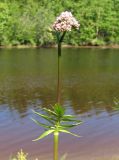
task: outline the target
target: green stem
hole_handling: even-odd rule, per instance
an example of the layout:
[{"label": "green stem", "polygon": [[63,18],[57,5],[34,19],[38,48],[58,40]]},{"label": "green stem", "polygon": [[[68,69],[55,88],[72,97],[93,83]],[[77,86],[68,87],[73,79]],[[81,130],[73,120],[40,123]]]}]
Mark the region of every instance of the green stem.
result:
[{"label": "green stem", "polygon": [[63,33],[60,39],[60,42],[63,42],[64,37],[66,33],[66,31],[64,32]]},{"label": "green stem", "polygon": [[58,56],[61,56],[61,42],[59,42],[58,45]]},{"label": "green stem", "polygon": [[60,75],[61,77],[60,72],[60,65],[61,61],[60,63],[61,55],[61,43],[58,43],[58,79],[57,83],[58,81],[57,86],[57,103],[61,104],[60,103],[61,95],[61,78]]},{"label": "green stem", "polygon": [[54,160],[58,160],[58,144],[59,136],[59,132],[55,131],[54,134]]}]

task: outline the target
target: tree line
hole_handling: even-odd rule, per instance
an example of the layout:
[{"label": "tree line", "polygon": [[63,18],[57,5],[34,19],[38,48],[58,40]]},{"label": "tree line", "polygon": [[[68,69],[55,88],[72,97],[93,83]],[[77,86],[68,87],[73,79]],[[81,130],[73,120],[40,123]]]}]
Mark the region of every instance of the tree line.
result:
[{"label": "tree line", "polygon": [[1,0],[0,3],[0,46],[15,45],[35,45],[39,46],[55,44],[55,40],[53,36],[50,31],[50,29],[56,17],[63,11],[71,11],[72,13],[80,23],[80,31],[72,31],[71,33],[67,33],[65,39],[64,43],[71,45],[98,45],[119,44],[119,0],[72,0],[50,0],[52,1],[46,0]]}]

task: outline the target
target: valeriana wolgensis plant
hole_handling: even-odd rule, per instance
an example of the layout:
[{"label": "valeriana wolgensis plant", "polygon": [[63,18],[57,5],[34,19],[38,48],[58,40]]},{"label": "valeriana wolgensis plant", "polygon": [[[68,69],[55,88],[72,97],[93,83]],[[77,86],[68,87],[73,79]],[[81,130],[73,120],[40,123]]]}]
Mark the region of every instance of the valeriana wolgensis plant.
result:
[{"label": "valeriana wolgensis plant", "polygon": [[60,103],[61,87],[61,83],[60,70],[60,66],[61,50],[61,45],[64,39],[66,32],[70,32],[73,29],[79,29],[80,24],[78,22],[74,17],[71,12],[65,11],[66,12],[62,12],[59,17],[57,17],[55,22],[54,23],[52,27],[53,31],[52,31],[55,36],[56,36],[58,48],[58,77],[57,92],[57,102]]},{"label": "valeriana wolgensis plant", "polygon": [[61,48],[61,44],[63,41],[66,32],[71,31],[74,27],[74,29],[78,29],[80,25],[79,24],[77,20],[75,19],[71,13],[72,12],[65,11],[67,12],[62,12],[60,16],[58,17],[57,18],[53,25],[53,33],[56,35],[58,47],[58,81],[57,100],[57,104],[56,104],[50,109],[43,108],[43,114],[42,114],[38,112],[34,111],[34,113],[46,120],[46,123],[43,123],[34,119],[32,119],[35,123],[43,127],[46,131],[42,134],[36,139],[34,141],[40,140],[50,134],[54,134],[54,160],[58,160],[58,147],[59,133],[62,132],[75,136],[79,137],[80,136],[70,132],[69,129],[81,124],[81,121],[76,119],[76,117],[72,115],[67,115],[65,114],[65,110],[60,104],[60,89],[61,91],[60,84],[60,66]]},{"label": "valeriana wolgensis plant", "polygon": [[73,29],[79,29],[80,24],[78,22],[74,17],[71,12],[65,11],[66,12],[62,12],[59,17],[57,17],[55,22],[54,23],[52,29],[53,27],[53,32],[56,36],[58,45],[58,56],[61,56],[61,44],[63,41],[64,37],[66,33],[67,32],[71,31]]},{"label": "valeriana wolgensis plant", "polygon": [[32,118],[33,121],[38,125],[44,128],[45,129],[44,133],[43,133],[36,139],[32,141],[37,141],[41,139],[42,139],[50,134],[54,134],[54,160],[58,160],[58,149],[59,133],[61,132],[73,135],[73,136],[80,137],[80,136],[69,131],[69,129],[70,129],[81,124],[82,123],[81,121],[76,119],[76,116],[72,115],[66,115],[65,112],[65,108],[58,104],[54,104],[56,105],[52,106],[52,109],[42,108],[42,110],[43,114],[39,113],[40,112],[33,111],[34,113],[44,119],[46,123],[43,123],[39,121]]}]

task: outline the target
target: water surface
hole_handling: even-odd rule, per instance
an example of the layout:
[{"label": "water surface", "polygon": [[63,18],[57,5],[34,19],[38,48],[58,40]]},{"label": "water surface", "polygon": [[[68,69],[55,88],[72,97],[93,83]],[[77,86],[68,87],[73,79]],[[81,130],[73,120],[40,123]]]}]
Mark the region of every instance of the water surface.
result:
[{"label": "water surface", "polygon": [[[68,155],[67,159],[72,159],[76,160],[80,159],[89,160],[95,159],[98,157],[110,157],[114,155],[118,155],[119,151],[119,112],[114,110],[114,97],[119,98],[119,49],[89,49],[69,48],[69,49],[63,48],[61,69],[62,84],[62,94],[61,101],[68,113],[76,114],[78,118],[82,120],[84,123],[73,131],[83,137],[79,139],[65,134],[61,134],[60,139],[60,152],[62,156],[66,152]],[[34,117],[31,109],[39,110],[39,106],[49,107],[50,104],[56,103],[57,77],[57,53],[56,49],[0,49],[0,123],[0,159],[7,160],[9,156],[15,153],[22,148],[29,153],[29,156],[33,158],[38,157],[41,159],[52,159],[53,137],[51,136],[38,142],[33,142],[31,141],[44,131],[31,121],[30,117]]]}]

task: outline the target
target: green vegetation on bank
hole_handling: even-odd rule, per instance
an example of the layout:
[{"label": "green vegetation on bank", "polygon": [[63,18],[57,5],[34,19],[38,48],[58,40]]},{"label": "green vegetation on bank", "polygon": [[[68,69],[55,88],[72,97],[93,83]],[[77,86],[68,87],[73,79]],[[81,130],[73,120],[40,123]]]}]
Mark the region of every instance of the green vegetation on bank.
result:
[{"label": "green vegetation on bank", "polygon": [[94,1],[88,0],[73,0],[75,1],[69,0],[66,1],[62,0],[50,0],[52,1],[46,0],[1,0],[0,3],[0,46],[13,45],[47,45],[56,44],[53,36],[49,30],[56,17],[63,11],[71,11],[76,18],[80,23],[80,31],[74,31],[71,33],[67,33],[65,39],[65,44],[76,45],[96,45],[115,44],[119,44],[119,0],[92,0]]}]

